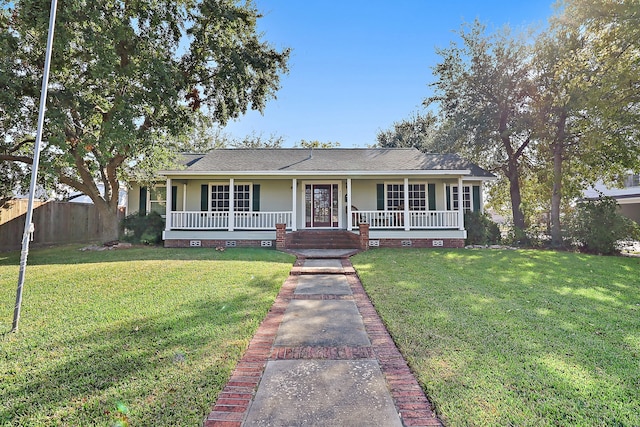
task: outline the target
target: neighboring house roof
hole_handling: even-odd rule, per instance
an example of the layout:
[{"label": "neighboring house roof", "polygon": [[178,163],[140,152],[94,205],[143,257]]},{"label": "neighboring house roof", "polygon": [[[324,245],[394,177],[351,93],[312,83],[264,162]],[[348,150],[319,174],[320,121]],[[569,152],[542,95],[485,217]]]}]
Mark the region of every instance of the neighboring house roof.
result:
[{"label": "neighboring house roof", "polygon": [[[83,193],[75,191],[65,198],[67,201],[73,203],[77,203],[94,204],[91,198]],[[127,206],[127,201],[128,193],[126,187],[122,186],[119,190],[118,206]],[[98,188],[102,194],[104,189],[104,185],[98,183]]]},{"label": "neighboring house roof", "polygon": [[485,179],[494,179],[494,175],[454,154],[425,154],[414,148],[400,149],[364,149],[360,148],[350,149],[286,149],[217,149],[205,154],[184,154],[183,159],[184,169],[160,172],[166,175],[179,174],[230,173],[258,173],[273,174],[292,173],[371,172],[420,172],[425,171],[462,174]]},{"label": "neighboring house roof", "polygon": [[623,188],[613,188],[608,186],[601,182],[600,182],[583,192],[583,197],[586,199],[597,199],[603,196],[609,196],[614,198],[621,202],[631,199],[636,199],[640,198],[640,185],[637,185],[638,183],[637,175],[630,174],[626,178],[631,178],[635,176],[637,180],[627,179]]}]

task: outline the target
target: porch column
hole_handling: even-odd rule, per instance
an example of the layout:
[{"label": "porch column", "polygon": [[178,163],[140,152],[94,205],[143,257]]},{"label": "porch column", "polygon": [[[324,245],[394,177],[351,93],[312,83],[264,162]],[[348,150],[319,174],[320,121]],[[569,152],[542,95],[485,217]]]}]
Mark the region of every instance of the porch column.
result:
[{"label": "porch column", "polygon": [[458,177],[458,214],[459,230],[464,230],[464,199],[462,183],[462,177]]},{"label": "porch column", "polygon": [[351,187],[352,183],[351,178],[347,178],[346,182],[347,186],[347,196],[346,200],[347,206],[347,230],[350,231],[353,229],[352,206],[352,198],[351,191],[352,193]]},{"label": "porch column", "polygon": [[450,195],[447,195],[447,182],[443,182],[442,184],[443,204],[444,210],[448,209],[447,208],[447,203],[451,196]]},{"label": "porch column", "polygon": [[297,231],[297,179],[293,177],[292,182],[292,231]]},{"label": "porch column", "polygon": [[229,208],[228,227],[228,231],[234,231],[235,216],[234,213],[234,198],[235,194],[234,183],[234,179],[230,177],[229,184]]},{"label": "porch column", "polygon": [[167,178],[166,183],[166,196],[165,217],[166,215],[165,222],[165,230],[171,230],[171,218],[172,196],[172,182],[171,178]]},{"label": "porch column", "polygon": [[408,178],[404,178],[404,210],[403,214],[404,220],[404,230],[409,232],[410,228],[409,205],[409,189]]},{"label": "porch column", "polygon": [[183,197],[182,210],[185,211],[187,210],[186,206],[187,196],[187,185],[185,182],[183,185]]}]

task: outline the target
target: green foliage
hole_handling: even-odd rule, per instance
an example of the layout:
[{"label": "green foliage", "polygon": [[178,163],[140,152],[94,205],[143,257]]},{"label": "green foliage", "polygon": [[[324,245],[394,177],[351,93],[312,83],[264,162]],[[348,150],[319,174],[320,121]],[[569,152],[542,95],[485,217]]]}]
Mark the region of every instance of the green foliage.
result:
[{"label": "green foliage", "polygon": [[414,114],[407,119],[393,123],[393,128],[379,131],[376,136],[377,142],[377,146],[383,148],[416,148],[421,151],[426,152],[440,152],[447,151],[447,147],[437,143],[438,139],[436,137],[440,126],[437,116],[428,110],[424,115],[419,114]]},{"label": "green foliage", "polygon": [[317,140],[312,140],[308,141],[303,139],[297,143],[293,146],[296,147],[314,149],[336,148],[340,147],[340,142],[332,142],[331,141],[325,142],[321,142]]},{"label": "green foliage", "polygon": [[434,67],[435,82],[431,84],[435,94],[424,101],[425,105],[435,104],[439,106],[443,121],[440,137],[451,143],[451,148],[488,170],[497,171],[509,181],[511,208],[514,227],[525,229],[525,222],[520,203],[519,177],[524,166],[523,160],[532,141],[533,130],[531,126],[532,114],[526,106],[534,100],[535,88],[530,60],[531,46],[521,37],[513,36],[507,28],[494,34],[487,34],[486,27],[477,21],[458,32],[462,43],[452,43],[448,48],[436,50],[443,60]]},{"label": "green foliage", "polygon": [[123,226],[125,231],[124,235],[124,239],[132,243],[153,244],[159,244],[162,240],[162,232],[164,229],[164,219],[155,210],[145,215],[140,215],[137,213],[131,214],[123,219]]},{"label": "green foliage", "polygon": [[[253,3],[224,0],[94,1],[68,0],[58,9],[47,104],[47,124],[43,138],[47,143],[40,156],[43,173],[55,176],[58,182],[87,194],[117,233],[116,213],[120,182],[129,180],[129,171],[139,170],[139,165],[152,170],[157,155],[164,163],[173,147],[171,141],[191,132],[203,115],[212,124],[222,125],[252,109],[261,111],[279,88],[281,74],[287,71],[288,49],[279,51],[263,41],[256,27],[260,15]],[[30,163],[31,159],[17,149],[34,134],[41,81],[43,58],[49,19],[49,3],[42,1],[0,0],[0,156],[0,162]]]},{"label": "green foliage", "polygon": [[272,134],[265,138],[262,134],[257,134],[254,132],[240,139],[231,139],[228,143],[233,148],[244,148],[248,149],[263,148],[268,149],[281,148],[284,141],[284,137]]},{"label": "green foliage", "polygon": [[487,214],[473,211],[469,211],[465,213],[464,218],[465,229],[467,230],[467,238],[464,242],[468,245],[482,245],[499,244],[501,241],[501,233],[498,225],[489,218]]},{"label": "green foliage", "polygon": [[619,213],[617,202],[611,197],[603,197],[599,199],[580,202],[576,208],[569,225],[569,235],[578,244],[579,248],[585,252],[609,255],[617,252],[616,242],[627,239],[640,239],[640,227],[634,222]]},{"label": "green foliage", "polygon": [[553,245],[562,245],[563,211],[591,184],[600,179],[612,184],[616,177],[627,170],[640,168],[640,92],[636,83],[640,80],[640,36],[637,0],[606,2],[595,0],[563,0],[558,3],[558,9],[547,30],[537,34],[530,32],[523,37],[514,37],[507,29],[488,34],[478,21],[459,32],[461,43],[452,42],[448,48],[436,50],[443,60],[434,69],[434,95],[426,100],[425,104],[437,103],[442,117],[437,136],[440,142],[489,170],[497,172],[504,187],[498,204],[511,210],[512,222],[520,235],[543,214],[548,218]]}]

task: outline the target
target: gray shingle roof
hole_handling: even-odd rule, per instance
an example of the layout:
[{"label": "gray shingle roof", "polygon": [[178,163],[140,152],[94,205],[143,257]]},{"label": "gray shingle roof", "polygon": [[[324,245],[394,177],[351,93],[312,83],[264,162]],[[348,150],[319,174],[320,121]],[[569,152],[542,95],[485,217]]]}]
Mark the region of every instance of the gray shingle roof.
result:
[{"label": "gray shingle roof", "polygon": [[217,149],[205,154],[196,155],[192,154],[185,155],[183,159],[186,168],[180,172],[273,172],[278,171],[289,172],[318,172],[399,171],[451,171],[470,170],[472,176],[492,178],[494,175],[454,154],[425,154],[414,148],[398,149],[375,148],[371,149],[290,149]]}]

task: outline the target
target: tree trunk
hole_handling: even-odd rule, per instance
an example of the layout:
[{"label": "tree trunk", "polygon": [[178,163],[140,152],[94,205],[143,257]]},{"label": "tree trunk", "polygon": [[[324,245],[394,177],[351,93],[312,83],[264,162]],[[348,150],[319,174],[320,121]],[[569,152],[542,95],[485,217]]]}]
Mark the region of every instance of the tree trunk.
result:
[{"label": "tree trunk", "polygon": [[83,157],[76,153],[76,165],[79,177],[71,177],[61,174],[59,178],[61,183],[65,184],[89,196],[98,210],[103,228],[102,239],[106,241],[118,240],[120,227],[118,216],[119,190],[120,186],[115,172],[124,159],[123,155],[114,154],[112,159],[106,167],[101,166],[102,190],[100,190],[86,164]]},{"label": "tree trunk", "polygon": [[510,197],[511,201],[513,221],[515,229],[516,235],[523,235],[526,227],[524,215],[521,208],[521,197],[519,177],[517,163],[517,159],[510,159],[508,165],[506,175],[509,182]]},{"label": "tree trunk", "polygon": [[118,240],[120,227],[118,213],[117,198],[115,203],[109,203],[102,201],[98,202],[94,202],[100,214],[100,218],[103,226],[103,232],[102,239],[105,241],[109,241]]},{"label": "tree trunk", "polygon": [[562,172],[563,150],[564,145],[561,143],[555,143],[553,146],[553,184],[551,200],[551,210],[550,214],[551,228],[551,246],[558,247],[562,245],[562,236],[560,218],[560,213],[562,194]]},{"label": "tree trunk", "polygon": [[562,236],[560,218],[560,212],[562,197],[562,167],[564,152],[566,134],[565,132],[567,116],[567,112],[561,109],[556,126],[556,133],[554,142],[552,146],[553,162],[553,184],[551,202],[551,211],[550,213],[552,246],[557,247],[562,245]]}]

